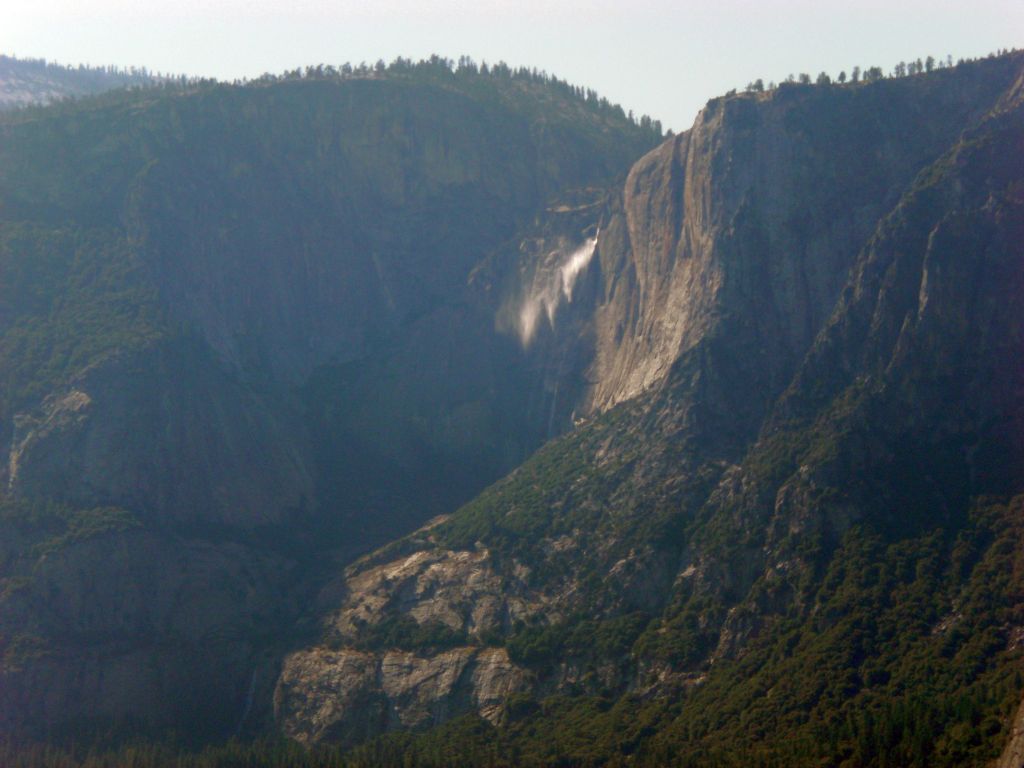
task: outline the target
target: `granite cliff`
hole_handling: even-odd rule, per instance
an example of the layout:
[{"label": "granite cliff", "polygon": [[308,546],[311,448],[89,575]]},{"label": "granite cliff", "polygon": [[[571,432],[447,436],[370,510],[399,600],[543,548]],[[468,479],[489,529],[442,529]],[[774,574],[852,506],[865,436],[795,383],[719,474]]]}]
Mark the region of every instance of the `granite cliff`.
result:
[{"label": "granite cliff", "polygon": [[[921,707],[932,729],[926,738],[895,728],[885,749],[934,764],[983,763],[991,747],[944,709],[955,696],[993,696],[978,713],[1000,734],[1021,691],[1000,681],[1018,664],[1019,573],[1009,546],[1019,527],[1021,404],[1021,145],[1020,58],[1013,57],[942,75],[849,88],[788,86],[768,95],[741,95],[710,102],[691,131],[672,138],[634,164],[621,195],[592,209],[596,275],[564,323],[557,315],[534,342],[557,345],[560,331],[584,347],[585,371],[575,407],[585,420],[454,514],[352,565],[320,596],[320,641],[287,657],[274,702],[284,732],[304,742],[352,737],[347,724],[367,710],[341,694],[351,689],[380,699],[377,729],[406,728],[468,712],[491,723],[493,736],[537,762],[602,760],[630,753],[656,764],[713,753],[726,762],[762,749],[767,760],[870,759],[856,740],[884,737],[828,724],[855,708]],[[407,698],[370,685],[352,658],[383,668],[392,654],[413,655],[419,678],[442,679],[452,660],[504,649],[503,678],[518,685],[502,710],[491,707],[487,688],[470,673]],[[914,698],[922,683],[889,642],[928,665],[936,698],[927,706]],[[920,611],[922,599],[929,607],[899,633],[890,624]],[[770,723],[797,717],[777,739]],[[975,621],[978,635],[949,627]],[[880,605],[873,589],[896,591]]]},{"label": "granite cliff", "polygon": [[1024,147],[1024,62],[1015,53],[906,78],[843,85],[797,85],[711,100],[688,132],[662,140],[606,105],[528,73],[453,71],[437,62],[354,78],[323,76],[161,94],[144,92],[63,111],[28,113],[0,122],[0,366],[8,380],[0,404],[0,439],[10,446],[0,518],[0,722],[7,731],[190,728],[205,737],[278,733],[308,748],[351,746],[371,764],[432,763],[437,738],[463,764],[979,765],[1015,747],[1010,716],[1021,700],[1022,531]]},{"label": "granite cliff", "polygon": [[353,76],[320,72],[238,86],[187,83],[13,113],[0,124],[0,310],[0,441],[10,449],[2,467],[4,536],[15,542],[1,563],[0,636],[5,653],[0,718],[9,732],[53,732],[82,727],[183,728],[220,735],[265,725],[281,643],[294,635],[299,605],[337,556],[343,561],[466,500],[538,447],[551,429],[545,407],[529,403],[543,388],[513,342],[493,332],[495,308],[467,284],[473,267],[571,190],[609,183],[658,138],[614,108],[558,82],[498,68],[491,75],[434,61]]}]

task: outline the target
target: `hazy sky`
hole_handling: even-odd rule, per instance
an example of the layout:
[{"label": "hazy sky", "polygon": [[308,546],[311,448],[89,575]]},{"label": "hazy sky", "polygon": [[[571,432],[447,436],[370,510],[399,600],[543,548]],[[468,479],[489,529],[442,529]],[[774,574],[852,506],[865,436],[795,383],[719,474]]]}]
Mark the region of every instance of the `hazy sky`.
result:
[{"label": "hazy sky", "polygon": [[1024,0],[844,0],[787,0],[780,2],[745,0],[565,0],[183,0],[0,0],[0,52],[63,62],[146,66],[154,70],[234,79],[313,64],[389,60],[398,55],[417,59],[435,52],[453,59],[465,53],[476,59],[531,66],[593,88],[625,108],[651,115],[675,130],[686,129],[707,99],[757,78],[780,81],[790,73],[849,70],[854,65],[879,65],[888,72],[900,59],[934,56],[973,57],[1001,48],[1024,47]]}]

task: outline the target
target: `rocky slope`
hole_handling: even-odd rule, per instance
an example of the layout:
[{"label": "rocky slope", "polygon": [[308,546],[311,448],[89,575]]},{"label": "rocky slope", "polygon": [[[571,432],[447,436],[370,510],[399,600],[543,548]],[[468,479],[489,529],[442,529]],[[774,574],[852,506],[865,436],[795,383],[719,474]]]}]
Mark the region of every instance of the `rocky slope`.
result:
[{"label": "rocky slope", "polygon": [[117,725],[135,717],[139,726],[230,734],[242,720],[255,727],[268,710],[280,637],[293,635],[297,606],[324,568],[460,503],[519,461],[547,435],[548,420],[516,394],[534,379],[515,343],[493,332],[494,308],[466,286],[473,267],[569,189],[608,183],[656,138],[607,104],[584,99],[564,84],[501,70],[489,75],[432,62],[359,77],[333,75],[133,92],[9,115],[0,124],[0,442],[10,447],[0,473],[7,505],[2,530],[18,543],[0,563],[0,642],[4,646],[0,719],[8,732]]},{"label": "rocky slope", "polygon": [[997,755],[1021,695],[1022,538],[1022,295],[1024,63],[1013,54],[914,77],[842,86],[797,86],[712,100],[689,132],[661,142],[607,105],[526,73],[452,71],[440,61],[351,78],[315,72],[304,78],[123,96],[0,120],[0,440],[9,447],[0,512],[0,725],[15,736],[187,730],[198,738],[276,732],[305,746],[359,744],[367,764],[504,761],[509,764],[979,765]]},{"label": "rocky slope", "polygon": [[[632,754],[653,764],[719,759],[864,764],[980,764],[992,754],[1021,690],[1006,677],[1021,664],[1015,631],[1022,602],[1017,536],[1021,474],[1021,235],[1021,57],[1012,56],[925,77],[846,88],[786,87],[766,96],[740,96],[710,103],[691,131],[665,143],[633,166],[621,200],[595,211],[597,284],[590,321],[541,327],[594,344],[579,407],[599,416],[549,445],[453,516],[352,565],[321,597],[321,640],[287,658],[274,700],[283,731],[302,741],[350,738],[364,708],[342,694],[354,686],[392,713],[375,721],[378,729],[417,725],[470,711],[500,727],[489,735],[540,764]],[[413,654],[418,677],[443,679],[454,655],[463,660],[504,647],[521,694],[496,713],[472,674],[407,699],[366,683],[362,665],[381,669],[392,653]],[[858,708],[869,716],[842,725]]]},{"label": "rocky slope", "polygon": [[1012,729],[1003,752],[995,764],[995,768],[1015,768],[1024,763],[1024,707],[1021,708],[1013,722]]}]

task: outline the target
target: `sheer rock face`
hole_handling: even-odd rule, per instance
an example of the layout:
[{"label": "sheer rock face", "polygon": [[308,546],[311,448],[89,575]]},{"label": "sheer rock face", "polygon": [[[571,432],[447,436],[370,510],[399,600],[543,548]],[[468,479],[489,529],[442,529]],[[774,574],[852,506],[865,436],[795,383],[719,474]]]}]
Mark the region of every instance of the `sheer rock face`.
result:
[{"label": "sheer rock face", "polygon": [[[316,608],[338,660],[367,647],[368,629],[400,616],[422,629],[437,623],[465,633],[480,648],[480,629],[507,631],[514,624],[555,627],[576,609],[612,617],[638,608],[654,615],[690,601],[704,606],[687,639],[703,649],[678,670],[655,659],[559,660],[535,679],[533,691],[559,690],[589,678],[616,690],[659,694],[701,684],[717,662],[741,656],[750,640],[771,631],[778,616],[802,611],[800,585],[813,570],[799,544],[810,540],[831,548],[855,522],[880,512],[877,498],[852,492],[862,475],[897,484],[894,450],[938,432],[953,439],[921,460],[956,454],[950,477],[925,479],[924,497],[938,499],[956,484],[972,439],[1019,458],[1019,375],[1000,382],[997,370],[1012,370],[1020,345],[1019,168],[1005,170],[979,147],[1019,148],[1019,107],[990,114],[1017,73],[984,82],[958,81],[955,74],[853,88],[786,87],[769,96],[741,96],[710,103],[689,133],[671,139],[635,164],[621,197],[593,214],[600,225],[588,337],[577,320],[563,325],[566,335],[593,343],[590,382],[578,406],[592,415],[629,400],[628,407],[583,427],[543,454],[554,459],[533,474],[530,462],[452,519],[475,516],[480,539],[454,550],[450,538],[423,531],[351,567]],[[765,479],[764,466],[777,460],[770,438],[786,427],[811,442],[800,430],[821,415],[835,452],[814,453],[782,478]],[[333,693],[299,685],[286,673],[278,690],[278,714],[288,734],[306,742],[337,737],[293,715],[308,695],[327,707]],[[1014,490],[1020,472],[1003,459],[972,488]],[[342,663],[316,647],[288,657],[315,666],[311,680]],[[639,531],[666,506],[687,510],[675,528]],[[595,510],[593,528],[560,529],[577,510]],[[942,392],[973,411],[963,421],[944,415]],[[472,606],[513,619],[502,623],[476,618]],[[962,362],[975,378],[953,385]],[[579,471],[557,474],[571,455]]]},{"label": "sheer rock face", "polygon": [[[549,418],[543,403],[532,405],[518,347],[494,332],[491,306],[467,288],[471,270],[567,188],[609,183],[652,145],[654,134],[545,84],[438,72],[341,80],[330,78],[129,94],[0,120],[0,442],[9,447],[0,466],[0,526],[10,509],[26,518],[3,529],[0,571],[0,732],[73,724],[103,729],[127,722],[192,729],[191,711],[211,714],[206,726],[221,737],[269,719],[272,667],[294,628],[296,595],[317,593],[322,559],[365,551],[461,502],[517,463],[546,437]],[[74,541],[39,566],[36,545],[61,537],[62,515],[110,507],[129,513],[147,533],[118,531]],[[37,510],[55,511],[40,527]]]},{"label": "sheer rock face", "polygon": [[129,716],[158,727],[181,723],[184,717],[200,734],[238,727],[246,711],[246,685],[269,676],[268,659],[259,652],[257,635],[293,620],[296,610],[291,584],[292,570],[288,562],[242,545],[189,541],[135,527],[45,546],[41,555],[26,557],[27,548],[18,547],[19,526],[3,523],[0,557],[9,573],[0,604],[0,635],[7,641],[0,667],[0,728],[7,732],[36,733],[42,728],[124,721]]},{"label": "sheer rock face", "polygon": [[[304,385],[319,367],[363,361],[401,343],[408,327],[439,309],[462,308],[469,271],[494,249],[514,237],[550,200],[577,186],[603,184],[625,172],[652,140],[622,118],[597,115],[573,99],[558,99],[540,108],[530,87],[511,86],[506,93],[493,82],[477,83],[488,95],[454,82],[378,77],[341,81],[317,80],[236,89],[224,87],[77,112],[71,118],[58,114],[0,126],[0,192],[6,221],[103,228],[123,234],[159,296],[160,310],[201,338],[223,365],[251,385]],[[38,190],[48,184],[60,189],[52,198]],[[66,154],[56,159],[53,144]]]},{"label": "sheer rock face", "polygon": [[[598,124],[589,139],[493,110],[449,89],[367,81],[216,90],[74,117],[0,126],[0,210],[40,228],[53,221],[116,230],[138,260],[165,320],[158,342],[74,371],[32,402],[20,402],[0,434],[11,446],[3,480],[12,499],[129,508],[149,527],[75,540],[44,558],[14,525],[0,567],[0,726],[138,717],[164,726],[205,701],[223,735],[246,723],[253,694],[289,736],[305,743],[357,740],[389,729],[426,727],[470,710],[498,723],[510,692],[642,690],[654,695],[704,681],[703,669],[673,668],[661,659],[565,658],[541,674],[492,645],[523,628],[555,627],[584,609],[603,619],[704,600],[685,649],[699,664],[735,656],[791,602],[801,567],[794,535],[838,536],[868,508],[858,498],[819,503],[853,469],[877,469],[898,439],[935,417],[947,391],[923,374],[955,372],[962,355],[1019,361],[1019,334],[996,350],[1019,315],[1019,202],[986,203],[991,191],[951,172],[934,205],[900,206],[914,180],[1000,99],[1008,79],[968,69],[847,88],[791,86],[712,101],[690,129],[636,161],[622,189],[544,209],[546,196],[570,186],[607,184],[626,151]],[[290,583],[296,546],[314,548],[305,513],[312,506],[355,551],[457,504],[582,414],[594,420],[568,437],[572,460],[515,474],[489,497],[497,522],[457,545],[429,528],[353,564],[322,590],[310,617],[322,634],[296,648],[295,605],[320,584]],[[810,418],[851,381],[874,376],[879,387],[869,440],[844,432],[841,457],[817,455],[775,487],[742,462],[755,440],[792,416]],[[526,349],[501,317],[505,293],[593,236],[597,249],[559,313]],[[979,406],[961,423],[945,419],[955,452],[980,435],[1020,456],[1016,379],[985,367],[956,397]],[[965,294],[976,282],[998,298],[978,303]],[[993,254],[967,267],[958,252]],[[291,647],[274,684],[275,652]],[[0,301],[0,332],[15,323]],[[1004,101],[1010,111],[1023,91],[1019,83]],[[688,528],[698,513],[714,530]],[[110,113],[127,132],[109,134]],[[904,216],[925,224],[899,232]]]},{"label": "sheer rock face", "polygon": [[[35,497],[52,487],[69,503],[117,503],[159,517],[249,529],[322,507],[360,535],[364,547],[382,543],[396,528],[406,531],[466,500],[567,424],[573,397],[552,420],[546,389],[559,390],[559,368],[528,371],[516,345],[495,334],[490,297],[466,287],[472,270],[564,192],[617,179],[653,139],[619,116],[521,85],[398,77],[327,79],[117,99],[94,109],[67,109],[0,124],[0,223],[14,231],[9,258],[19,274],[32,259],[49,264],[59,234],[77,247],[90,238],[116,241],[128,268],[105,256],[67,290],[103,284],[107,304],[153,321],[162,340],[156,348],[78,365],[74,347],[51,364],[59,378],[0,414],[0,441],[15,448],[3,465],[19,477],[3,479],[13,492]],[[45,422],[73,386],[92,399],[72,423]],[[0,299],[0,333],[18,326],[20,301]],[[122,280],[145,299],[141,308],[124,299]],[[39,360],[25,366],[12,341],[11,366],[40,368]],[[26,301],[44,323],[50,307]],[[125,329],[101,327],[96,333],[117,338]]]},{"label": "sheer rock face", "polygon": [[19,497],[56,500],[77,507],[118,506],[166,524],[212,523],[247,529],[279,522],[316,502],[304,426],[287,404],[253,392],[228,376],[201,348],[186,344],[164,344],[81,372],[66,393],[49,396],[37,411],[19,414],[8,464],[8,491]]},{"label": "sheer rock face", "polygon": [[633,166],[622,193],[622,209],[604,229],[598,246],[605,293],[595,312],[596,341],[589,406],[600,411],[665,381],[672,367],[697,348],[715,350],[727,338],[728,351],[711,351],[744,377],[743,394],[724,393],[725,402],[742,417],[750,413],[752,428],[784,386],[832,310],[857,255],[882,217],[894,206],[914,175],[948,148],[963,129],[990,109],[1006,84],[998,79],[982,84],[892,82],[875,89],[786,87],[770,95],[747,95],[711,101],[699,115],[692,129],[663,143]]}]

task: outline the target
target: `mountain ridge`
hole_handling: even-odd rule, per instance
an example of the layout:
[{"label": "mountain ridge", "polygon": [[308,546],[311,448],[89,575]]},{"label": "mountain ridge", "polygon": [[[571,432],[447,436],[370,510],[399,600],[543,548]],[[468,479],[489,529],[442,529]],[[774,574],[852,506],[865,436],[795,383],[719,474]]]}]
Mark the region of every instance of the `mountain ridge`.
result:
[{"label": "mountain ridge", "polygon": [[47,104],[66,99],[97,94],[116,89],[145,87],[180,78],[173,78],[148,72],[145,68],[120,69],[115,67],[67,66],[40,59],[26,59],[0,54],[0,111],[17,109]]},{"label": "mountain ridge", "polygon": [[[307,81],[203,90],[136,109],[129,99],[90,116],[59,117],[44,131],[0,123],[30,154],[0,150],[6,260],[24,288],[0,297],[5,367],[15,372],[5,400],[9,541],[0,609],[5,681],[0,720],[8,731],[74,718],[99,697],[113,722],[135,707],[167,728],[183,701],[205,701],[210,733],[280,731],[307,747],[336,743],[367,764],[436,763],[439,738],[466,764],[982,765],[997,754],[1020,696],[1020,616],[1021,370],[1021,56],[1016,54],[904,79],[843,86],[799,85],[711,100],[691,131],[627,156],[651,136],[600,109],[587,126],[543,106],[506,126],[507,106],[409,83]],[[62,188],[46,143],[63,134],[93,137],[117,114],[122,137],[82,155],[83,188],[116,170],[118,203]],[[130,677],[155,635],[181,646],[156,665],[168,671],[114,697],[101,681],[104,663]],[[38,289],[51,273],[113,310],[70,335],[80,311]],[[536,167],[495,174],[478,170],[511,144]],[[31,350],[64,335],[74,341],[34,379]],[[109,585],[143,572],[160,599],[123,594]],[[528,299],[543,302],[532,335],[516,325]],[[75,217],[104,223],[81,234],[52,228]],[[169,467],[163,456],[191,457],[164,479],[141,466]],[[428,112],[458,102],[470,120]],[[350,270],[334,296],[327,290],[339,264]]]},{"label": "mountain ridge", "polygon": [[[691,430],[703,418],[736,418],[735,408],[701,415],[716,387],[751,379],[741,367],[705,382],[718,353],[713,346],[690,364],[683,353],[660,385],[541,450],[522,467],[444,523],[413,536],[407,543],[352,566],[331,593],[345,597],[324,615],[324,645],[341,659],[376,626],[405,627],[389,640],[428,668],[433,648],[472,641],[469,648],[505,645],[507,675],[530,681],[538,704],[564,694],[582,701],[601,691],[613,698],[635,689],[666,692],[702,686],[717,664],[728,666],[796,604],[797,612],[826,556],[879,505],[857,497],[857,482],[847,484],[851,465],[889,494],[887,504],[903,508],[904,523],[878,518],[883,537],[924,523],[917,510],[943,486],[908,479],[933,463],[960,481],[959,460],[940,445],[922,447],[903,467],[886,447],[873,465],[867,457],[902,438],[883,425],[906,422],[894,402],[875,414],[850,408],[858,401],[882,400],[861,383],[834,392],[837,425],[811,421],[804,427],[774,418],[746,458],[730,468],[728,448],[715,460],[715,442]],[[999,245],[1005,275],[990,277],[1007,307],[992,338],[1015,338],[1013,246],[1013,162],[994,175],[995,159],[972,152],[978,136],[988,134],[992,148],[1013,146],[1012,131],[998,138],[998,112],[961,137],[946,134],[956,149],[944,157],[940,147],[902,182],[891,222],[916,205],[920,238],[933,228],[920,220],[959,203],[939,203],[924,190],[968,161],[1007,199]],[[278,690],[278,712],[288,733],[303,740],[329,738],[335,723],[345,723],[345,705],[330,698],[335,685],[372,694],[374,684],[332,675],[332,662],[309,665],[312,648],[289,657]],[[423,706],[446,707],[486,691],[450,683],[446,687],[382,692],[381,709],[407,714],[406,728],[425,716]],[[627,632],[617,660],[574,645],[573,622],[598,621],[592,631]],[[903,301],[920,299],[924,319],[929,303],[956,316],[957,289],[945,277],[943,300],[936,300],[938,261],[920,277],[921,291],[904,290]],[[513,726],[515,716],[485,708],[479,711],[513,744],[526,744],[541,764],[561,755]],[[814,360],[828,336],[828,301],[818,313],[819,340],[804,334],[810,361],[791,372],[818,385],[821,371],[836,372]],[[879,290],[865,287],[862,256],[849,254],[855,288],[835,289],[836,317],[849,313],[842,302],[852,289],[870,300]],[[1014,459],[990,463],[990,477],[974,477],[971,487],[1008,492],[1018,485],[991,484],[1003,470],[1010,479]],[[977,120],[990,111],[1019,75],[1012,68],[973,113]],[[1012,351],[975,345],[974,353],[1004,367],[1015,357]],[[880,448],[863,447],[841,435],[847,420]],[[567,735],[557,741],[579,760],[598,758]],[[896,346],[897,362],[925,343],[906,339],[906,326]],[[879,235],[862,235],[868,253],[891,234],[883,216]],[[942,420],[927,410],[908,431],[934,429]],[[684,134],[655,151],[675,162]],[[958,516],[968,499],[951,497],[944,514]],[[979,438],[979,444],[997,453],[1003,440],[995,434]],[[296,689],[323,691],[313,699],[293,698]],[[1011,396],[997,407],[1019,415]],[[884,327],[878,313],[873,331],[880,344]],[[926,239],[904,247],[937,249]],[[942,349],[935,330],[929,330],[930,345]],[[538,728],[537,717],[525,717],[524,728]],[[920,407],[935,400],[920,388]],[[799,435],[796,446],[786,446],[787,432]],[[496,600],[497,614],[478,613]],[[379,664],[390,664],[385,640]],[[418,635],[416,628],[436,627],[431,635]],[[981,246],[968,242],[963,248],[973,255]],[[801,453],[809,466],[792,465]],[[722,344],[737,344],[735,331]],[[1000,390],[986,389],[983,401]],[[775,384],[776,399],[786,387]],[[850,338],[841,349],[857,347]]]},{"label": "mountain ridge", "polygon": [[[295,622],[298,603],[335,552],[361,552],[397,530],[408,530],[507,469],[547,434],[548,414],[519,423],[519,401],[482,400],[474,381],[512,393],[531,381],[515,345],[488,334],[492,310],[464,296],[470,267],[564,188],[611,178],[651,141],[650,131],[553,83],[415,71],[394,79],[306,80],[117,93],[0,118],[0,268],[0,361],[6,377],[0,405],[0,438],[11,447],[1,472],[9,507],[5,525],[16,545],[4,559],[0,633],[6,656],[0,718],[8,734],[51,723],[57,728],[137,717],[149,728],[187,727],[200,735],[232,728],[254,679],[259,717],[269,703],[276,648]],[[426,342],[451,352],[412,360],[436,367],[434,388],[388,422],[395,443],[370,454],[377,425],[356,420],[379,396],[379,387],[354,397],[361,376],[399,349]],[[76,572],[102,592],[135,573],[158,592],[148,603],[128,588],[103,597],[76,584]],[[481,342],[463,349],[433,330],[474,329]],[[86,522],[109,518],[107,509],[126,513],[144,532]],[[106,667],[138,678],[118,691],[105,686]],[[444,475],[425,466],[438,447],[449,451]],[[431,435],[439,422],[464,438],[458,445]],[[178,560],[152,554],[160,549],[183,553]],[[84,631],[83,624],[105,626],[107,635]],[[201,702],[192,718],[183,702]],[[102,567],[92,561],[111,547]]]}]

